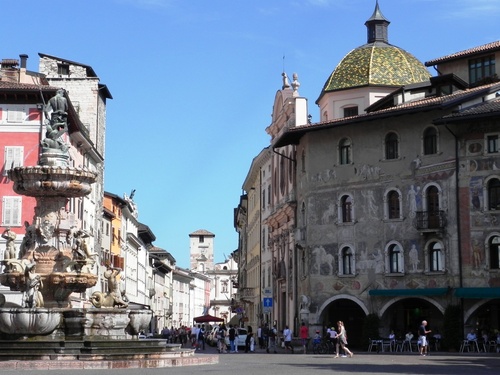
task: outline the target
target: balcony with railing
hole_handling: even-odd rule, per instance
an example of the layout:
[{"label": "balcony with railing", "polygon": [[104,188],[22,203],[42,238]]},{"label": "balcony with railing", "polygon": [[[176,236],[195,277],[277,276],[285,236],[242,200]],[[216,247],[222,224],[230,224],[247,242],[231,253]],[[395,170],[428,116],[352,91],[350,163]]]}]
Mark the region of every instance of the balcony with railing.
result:
[{"label": "balcony with railing", "polygon": [[445,227],[447,223],[445,213],[444,211],[417,211],[415,219],[414,224],[417,230],[424,232],[435,232],[442,231]]}]

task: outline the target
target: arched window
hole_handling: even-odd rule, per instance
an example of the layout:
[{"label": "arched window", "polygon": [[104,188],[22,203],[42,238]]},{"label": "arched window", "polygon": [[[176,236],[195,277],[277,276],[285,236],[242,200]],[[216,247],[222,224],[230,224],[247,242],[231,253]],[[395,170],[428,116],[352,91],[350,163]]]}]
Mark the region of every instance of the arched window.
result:
[{"label": "arched window", "polygon": [[440,228],[440,224],[439,191],[437,187],[432,185],[426,191],[427,215],[428,213],[428,228]]},{"label": "arched window", "polygon": [[341,267],[342,267],[341,271],[342,275],[353,275],[354,273],[354,254],[353,250],[349,247],[345,246],[347,247],[342,248],[341,253]]},{"label": "arched window", "polygon": [[401,217],[400,214],[400,195],[397,191],[393,190],[388,193],[387,199],[388,209],[388,218],[391,219],[398,219]]},{"label": "arched window", "polygon": [[389,268],[389,272],[392,273],[402,273],[403,271],[403,256],[401,247],[397,244],[391,244],[388,249],[387,256],[388,254]]},{"label": "arched window", "polygon": [[429,246],[429,271],[433,272],[442,271],[444,270],[443,253],[442,249],[442,245],[438,242],[432,242]]},{"label": "arched window", "polygon": [[437,132],[435,128],[433,127],[429,127],[424,131],[423,138],[423,151],[424,155],[429,155],[436,154],[437,152]]},{"label": "arched window", "polygon": [[398,137],[396,133],[392,132],[386,135],[385,140],[385,159],[387,160],[391,160],[396,159],[399,157],[398,150]]},{"label": "arched window", "polygon": [[498,236],[493,236],[489,241],[489,249],[490,265],[490,269],[500,269],[500,237]]},{"label": "arched window", "polygon": [[352,222],[353,221],[352,208],[352,198],[348,195],[343,195],[340,201],[341,205],[341,222],[346,223]]},{"label": "arched window", "polygon": [[352,153],[351,147],[351,143],[350,139],[346,138],[343,138],[339,143],[339,163],[342,165],[351,164],[352,161],[351,156],[351,151]]},{"label": "arched window", "polygon": [[488,206],[489,210],[500,210],[500,180],[495,178],[488,180],[487,190],[488,192]]}]

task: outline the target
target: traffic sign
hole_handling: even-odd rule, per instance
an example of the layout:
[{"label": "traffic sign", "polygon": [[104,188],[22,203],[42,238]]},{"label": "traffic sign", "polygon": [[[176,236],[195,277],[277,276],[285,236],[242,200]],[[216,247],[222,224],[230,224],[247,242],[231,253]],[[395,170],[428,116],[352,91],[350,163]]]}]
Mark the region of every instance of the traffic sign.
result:
[{"label": "traffic sign", "polygon": [[269,308],[273,306],[273,299],[271,298],[263,298],[263,304],[265,308]]}]

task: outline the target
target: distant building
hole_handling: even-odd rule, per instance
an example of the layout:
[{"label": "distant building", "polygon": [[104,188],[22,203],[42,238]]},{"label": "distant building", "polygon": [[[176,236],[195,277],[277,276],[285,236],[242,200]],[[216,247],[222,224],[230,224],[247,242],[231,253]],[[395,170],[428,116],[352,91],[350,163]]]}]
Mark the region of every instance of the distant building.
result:
[{"label": "distant building", "polygon": [[234,284],[237,278],[238,267],[232,255],[222,263],[216,263],[213,270],[206,271],[205,275],[210,278],[211,282],[209,307],[210,309],[206,311],[211,315],[225,319],[228,323],[236,315],[234,303],[234,299],[236,291]]},{"label": "distant building", "polygon": [[209,270],[213,270],[214,266],[214,241],[215,235],[207,230],[201,229],[189,234],[190,242],[190,269],[202,273]]},{"label": "distant building", "polygon": [[191,289],[194,288],[194,277],[191,271],[177,266],[173,272],[173,294],[172,317],[172,323],[174,327],[178,328],[182,326],[186,326],[190,327],[192,324],[195,316],[191,306]]}]

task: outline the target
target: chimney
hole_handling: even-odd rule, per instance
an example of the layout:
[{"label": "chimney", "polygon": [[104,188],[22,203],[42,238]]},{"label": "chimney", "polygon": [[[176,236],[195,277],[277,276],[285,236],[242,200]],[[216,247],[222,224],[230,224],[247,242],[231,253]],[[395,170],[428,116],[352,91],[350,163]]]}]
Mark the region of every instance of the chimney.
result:
[{"label": "chimney", "polygon": [[19,55],[20,59],[20,68],[22,69],[26,69],[26,66],[27,60],[29,56],[26,54],[21,54]]},{"label": "chimney", "polygon": [[18,72],[17,67],[19,63],[17,59],[2,59],[1,62],[1,72],[0,79],[3,81],[17,82],[18,80]]}]

